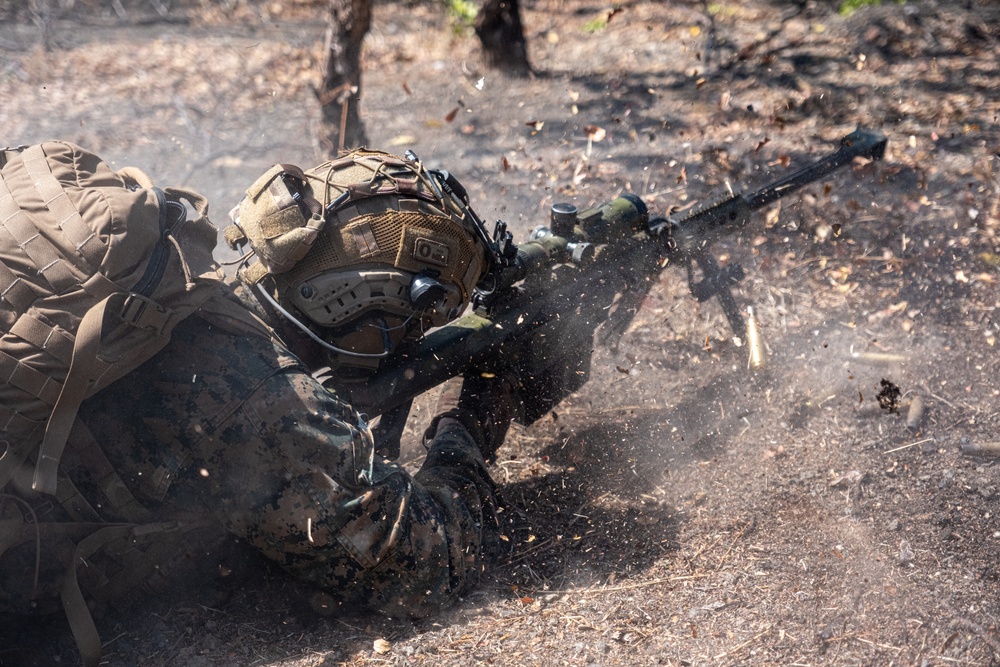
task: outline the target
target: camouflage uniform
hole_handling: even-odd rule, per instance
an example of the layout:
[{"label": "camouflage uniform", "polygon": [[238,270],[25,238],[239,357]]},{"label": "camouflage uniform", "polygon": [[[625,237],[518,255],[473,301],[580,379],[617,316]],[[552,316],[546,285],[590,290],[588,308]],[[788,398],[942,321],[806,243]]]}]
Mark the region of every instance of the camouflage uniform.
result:
[{"label": "camouflage uniform", "polygon": [[[198,551],[214,551],[211,535],[235,534],[297,577],[330,593],[339,604],[360,605],[394,615],[423,616],[452,601],[475,580],[482,567],[483,537],[496,526],[494,487],[474,439],[457,423],[438,431],[420,471],[413,475],[374,456],[371,441],[354,411],[323,387],[287,349],[232,322],[195,316],[177,325],[169,346],[143,366],[84,403],[79,415],[129,491],[156,521],[181,517],[209,518]],[[68,473],[83,496],[109,521],[135,520],[118,515],[92,470],[70,464]]]}]

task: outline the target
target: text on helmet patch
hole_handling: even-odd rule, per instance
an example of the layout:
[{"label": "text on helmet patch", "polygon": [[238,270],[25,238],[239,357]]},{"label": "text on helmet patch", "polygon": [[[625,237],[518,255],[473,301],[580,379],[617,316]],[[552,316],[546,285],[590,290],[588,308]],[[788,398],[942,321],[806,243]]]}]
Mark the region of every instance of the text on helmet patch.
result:
[{"label": "text on helmet patch", "polygon": [[444,244],[424,238],[417,238],[414,244],[413,256],[416,260],[444,267],[447,267],[449,263],[449,248]]}]

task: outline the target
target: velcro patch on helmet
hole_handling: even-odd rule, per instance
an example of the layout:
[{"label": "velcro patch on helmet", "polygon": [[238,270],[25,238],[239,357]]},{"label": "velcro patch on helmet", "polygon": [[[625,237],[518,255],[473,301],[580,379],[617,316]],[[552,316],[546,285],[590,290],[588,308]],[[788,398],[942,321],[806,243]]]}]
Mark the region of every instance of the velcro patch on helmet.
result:
[{"label": "velcro patch on helmet", "polygon": [[368,257],[380,253],[380,248],[377,239],[370,223],[363,224],[354,226],[349,229],[360,257]]},{"label": "velcro patch on helmet", "polygon": [[259,259],[271,274],[279,274],[289,270],[307,254],[325,224],[325,218],[316,214],[306,216],[304,207],[296,199],[284,177],[287,171],[283,165],[275,165],[247,190],[247,197],[240,203],[237,223],[249,241]]},{"label": "velcro patch on helmet", "polygon": [[[476,249],[471,239],[463,238],[459,233],[451,233],[451,227],[444,224],[437,225],[427,224],[408,224],[403,226],[396,263],[397,268],[417,273],[429,268],[435,269],[442,281],[462,284],[468,264],[477,262]],[[462,285],[463,291],[471,291],[472,286]],[[433,218],[426,218],[420,222],[430,223]]]},{"label": "velcro patch on helmet", "polygon": [[413,251],[413,255],[414,259],[443,267],[449,266],[450,249],[447,245],[428,238],[418,237],[414,240]]}]

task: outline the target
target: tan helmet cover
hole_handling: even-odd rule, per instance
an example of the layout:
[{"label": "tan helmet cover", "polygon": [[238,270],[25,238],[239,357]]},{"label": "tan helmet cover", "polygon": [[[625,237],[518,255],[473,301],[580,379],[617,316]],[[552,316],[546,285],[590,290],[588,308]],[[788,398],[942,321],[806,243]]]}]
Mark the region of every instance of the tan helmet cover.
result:
[{"label": "tan helmet cover", "polygon": [[[323,212],[320,220],[304,218],[301,207],[291,196],[284,200],[285,185],[278,178],[287,165],[274,167],[251,187],[235,213],[235,226],[225,230],[230,246],[248,242],[261,262],[244,267],[239,274],[244,283],[264,286],[279,304],[296,308],[315,324],[330,330],[356,325],[374,310],[404,322],[416,314],[423,325],[442,325],[463,311],[487,266],[487,251],[474,225],[481,224],[418,163],[379,151],[359,149],[305,171],[306,194],[319,203]],[[408,291],[414,275],[430,275],[446,289],[444,297],[437,307],[416,313]],[[374,339],[370,347],[383,347]]]}]

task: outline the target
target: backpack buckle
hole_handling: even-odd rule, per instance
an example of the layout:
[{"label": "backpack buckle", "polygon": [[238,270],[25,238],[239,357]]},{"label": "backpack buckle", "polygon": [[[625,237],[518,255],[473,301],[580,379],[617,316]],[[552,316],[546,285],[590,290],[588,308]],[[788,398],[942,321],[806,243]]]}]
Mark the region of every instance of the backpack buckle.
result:
[{"label": "backpack buckle", "polygon": [[129,292],[119,313],[120,320],[137,328],[155,332],[160,336],[173,311],[162,306],[151,299],[140,294]]}]

